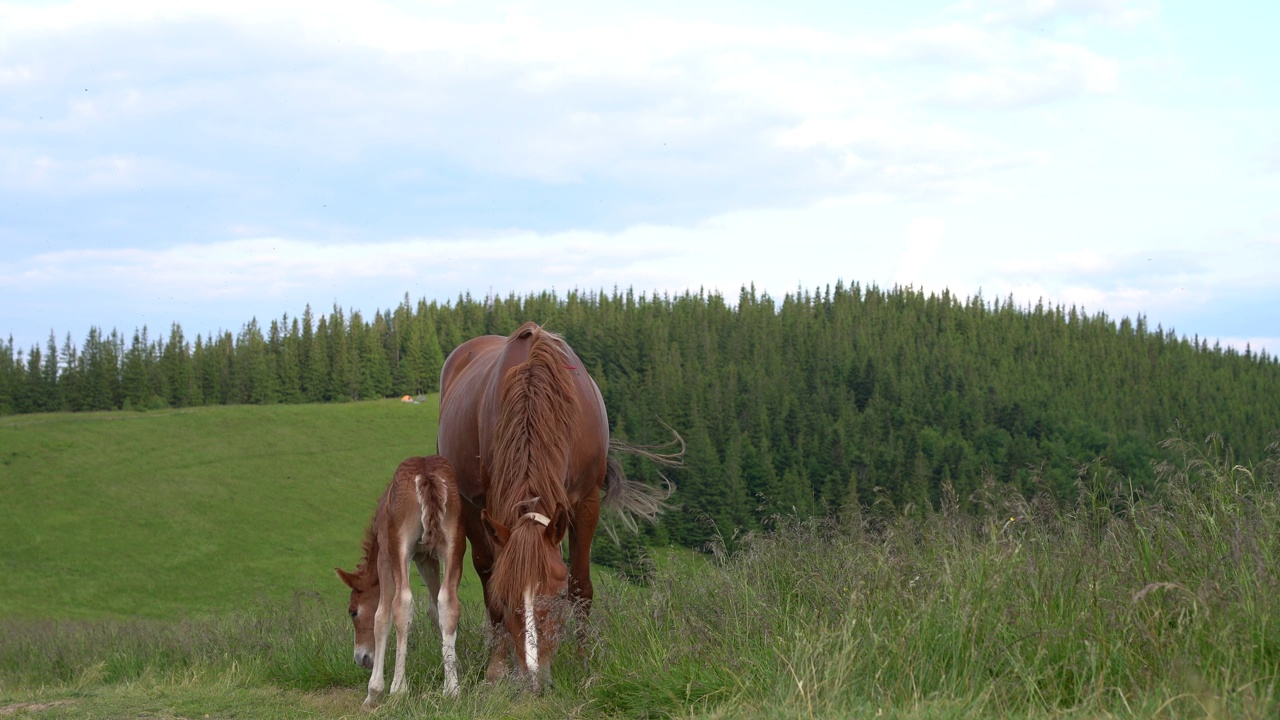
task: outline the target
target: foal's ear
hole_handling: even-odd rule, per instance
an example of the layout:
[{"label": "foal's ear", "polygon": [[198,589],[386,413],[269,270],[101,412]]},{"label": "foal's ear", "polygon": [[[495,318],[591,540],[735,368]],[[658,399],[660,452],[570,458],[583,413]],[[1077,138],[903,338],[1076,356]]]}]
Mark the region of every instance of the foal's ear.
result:
[{"label": "foal's ear", "polygon": [[340,568],[335,567],[334,570],[343,583],[353,590],[357,590],[357,582],[359,576],[345,571]]},{"label": "foal's ear", "polygon": [[561,507],[557,510],[551,523],[545,531],[545,535],[552,545],[559,545],[561,542],[567,530],[568,520],[568,514],[565,508]]},{"label": "foal's ear", "polygon": [[482,521],[490,541],[496,548],[500,549],[506,545],[510,535],[510,529],[503,525],[489,514],[486,509],[482,509]]}]

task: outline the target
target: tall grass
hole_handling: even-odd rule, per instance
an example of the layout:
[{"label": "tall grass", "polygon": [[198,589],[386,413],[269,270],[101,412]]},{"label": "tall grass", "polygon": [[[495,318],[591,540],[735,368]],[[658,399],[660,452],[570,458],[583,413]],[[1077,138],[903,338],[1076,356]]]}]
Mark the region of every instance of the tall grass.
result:
[{"label": "tall grass", "polygon": [[620,714],[683,713],[694,707],[726,715],[848,716],[881,710],[910,715],[919,707],[945,714],[1011,716],[1077,713],[1148,716],[1159,713],[1247,717],[1277,717],[1280,672],[1280,458],[1274,445],[1267,460],[1251,469],[1235,465],[1220,440],[1212,437],[1204,448],[1176,439],[1167,443],[1183,460],[1157,468],[1161,488],[1154,497],[1135,498],[1124,481],[1096,464],[1082,470],[1079,501],[1063,506],[1046,493],[1032,500],[989,485],[982,494],[983,515],[960,514],[955,499],[927,517],[861,517],[786,523],[774,533],[749,539],[742,550],[696,572],[656,573],[652,592],[612,597],[602,613],[612,648],[595,689],[597,699]]},{"label": "tall grass", "polygon": [[[1081,470],[1079,500],[1059,504],[1048,493],[1032,498],[990,484],[976,498],[982,514],[962,514],[954,497],[937,512],[904,514],[881,509],[837,520],[781,521],[774,532],[747,538],[732,554],[715,546],[707,558],[661,554],[652,558],[647,586],[601,580],[585,647],[589,665],[580,664],[570,641],[552,668],[556,686],[539,697],[483,685],[484,625],[479,604],[465,605],[459,658],[467,679],[461,699],[441,697],[437,639],[423,616],[415,627],[410,660],[411,695],[379,709],[379,716],[722,717],[1277,717],[1280,709],[1280,450],[1253,467],[1238,466],[1216,437],[1205,443],[1167,442],[1180,461],[1158,467],[1159,491],[1137,497],[1123,479],[1094,463]],[[81,704],[47,710],[49,717],[137,712],[136,694],[113,690],[168,672],[166,708],[190,707],[191,673],[296,695],[265,700],[240,714],[286,717],[325,687],[345,700],[307,711],[329,716],[354,711],[368,676],[351,662],[349,627],[339,608],[303,594],[289,604],[262,607],[230,619],[172,624],[129,622],[4,626],[0,632],[0,702],[40,691],[42,697],[82,697]]]}]

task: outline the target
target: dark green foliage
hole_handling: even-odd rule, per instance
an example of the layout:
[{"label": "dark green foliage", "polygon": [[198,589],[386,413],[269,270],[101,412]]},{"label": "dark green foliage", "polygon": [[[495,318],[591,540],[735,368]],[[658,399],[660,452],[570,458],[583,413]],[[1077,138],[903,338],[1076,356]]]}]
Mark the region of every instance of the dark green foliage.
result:
[{"label": "dark green foliage", "polygon": [[[1258,457],[1280,421],[1280,363],[1265,353],[1237,353],[1134,320],[1085,315],[1073,307],[1017,307],[1013,302],[836,284],[820,291],[789,294],[779,301],[745,287],[731,307],[720,294],[647,295],[624,291],[475,298],[462,294],[453,304],[405,300],[393,310],[375,311],[371,323],[355,309],[272,322],[266,335],[253,319],[236,335],[225,331],[188,342],[176,323],[166,338],[150,339],[144,327],[126,349],[120,333],[93,328],[79,349],[68,338],[58,352],[52,333],[47,349],[0,346],[0,413],[233,403],[332,402],[433,392],[445,354],[471,335],[508,332],[530,319],[565,335],[599,382],[616,436],[645,444],[668,439],[660,420],[679,431],[688,443],[687,465],[670,476],[679,488],[662,527],[645,531],[688,546],[731,540],[736,532],[770,527],[778,515],[830,514],[855,505],[926,513],[937,507],[946,486],[967,506],[985,478],[1064,499],[1075,497],[1078,466],[1102,458],[1145,492],[1155,479],[1151,463],[1164,459],[1156,441],[1175,427],[1192,436],[1218,430],[1243,458]],[[626,472],[651,483],[662,482],[653,466],[629,457]]]}]

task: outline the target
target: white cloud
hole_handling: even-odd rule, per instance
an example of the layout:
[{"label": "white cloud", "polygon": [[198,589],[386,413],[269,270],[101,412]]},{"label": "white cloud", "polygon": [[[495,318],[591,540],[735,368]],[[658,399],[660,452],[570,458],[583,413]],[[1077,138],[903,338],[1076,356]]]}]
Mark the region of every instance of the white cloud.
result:
[{"label": "white cloud", "polygon": [[979,24],[957,21],[941,25],[934,25],[906,30],[883,38],[872,38],[864,41],[863,51],[873,56],[887,60],[904,61],[951,66],[999,62],[1002,50],[1001,45],[1007,45],[1009,41],[1007,37],[1000,36]]},{"label": "white cloud", "polygon": [[278,238],[252,238],[197,245],[182,244],[159,250],[132,248],[42,253],[0,272],[0,280],[10,287],[40,291],[55,283],[70,283],[91,289],[144,288],[143,292],[159,296],[174,293],[201,299],[278,296],[294,289],[330,285],[358,285],[370,279],[402,286],[465,274],[469,285],[474,285],[496,266],[522,269],[532,280],[529,284],[516,283],[509,289],[530,290],[542,287],[545,281],[577,277],[588,286],[594,272],[673,251],[662,246],[640,249],[625,243],[615,243],[600,234],[572,232],[546,236],[520,232],[489,240],[466,239],[458,240],[410,239],[376,243],[330,243]]},{"label": "white cloud", "polygon": [[895,277],[895,283],[902,285],[914,285],[918,287],[935,284],[936,274],[931,272],[929,267],[937,254],[939,248],[947,233],[946,223],[941,220],[933,217],[918,217],[911,220],[907,228],[905,243],[905,251],[899,262]]},{"label": "white cloud", "polygon": [[[1119,314],[1194,311],[1220,299],[1228,286],[1262,288],[1272,255],[1215,239],[1222,217],[1238,218],[1256,242],[1275,249],[1276,223],[1256,225],[1257,206],[1273,194],[1258,166],[1274,160],[1274,136],[1253,143],[1231,128],[1272,126],[1244,108],[1228,123],[1202,85],[1186,82],[1197,60],[1180,52],[1134,50],[1164,44],[1154,2],[1110,0],[969,0],[938,12],[895,13],[894,26],[860,22],[859,10],[835,9],[835,23],[752,23],[744,13],[687,15],[632,5],[393,5],[377,2],[123,0],[31,6],[0,4],[0,311],[14,328],[27,320],[17,304],[78,283],[104,299],[124,288],[177,318],[218,305],[233,326],[246,319],[236,303],[256,297],[273,310],[333,299],[367,308],[422,286],[497,291],[624,285],[665,289],[714,287],[731,296],[747,281],[776,293],[840,278],[885,284],[896,281],[1030,301],[1042,296]],[[1173,75],[1191,114],[1151,96],[1150,77]],[[88,323],[58,319],[53,325],[74,330]],[[29,247],[60,249],[29,258]],[[1150,263],[1135,248],[1158,249]],[[1221,258],[1195,251],[1210,244]]]},{"label": "white cloud", "polygon": [[47,193],[55,192],[61,195],[100,192],[118,193],[169,182],[182,182],[189,174],[169,166],[165,162],[123,154],[113,154],[82,159],[63,159],[49,155],[23,156],[0,152],[0,188],[31,190]]},{"label": "white cloud", "polygon": [[17,86],[32,83],[36,78],[36,74],[28,65],[15,65],[13,66],[0,66],[0,87],[7,86]]},{"label": "white cloud", "polygon": [[[1025,160],[1036,148],[1021,149],[941,117],[931,100],[969,107],[1001,108],[1114,90],[1114,62],[1076,45],[1032,40],[962,21],[878,35],[852,35],[819,28],[777,27],[592,13],[564,22],[508,11],[471,14],[455,8],[418,14],[379,3],[232,2],[129,2],[109,8],[88,2],[8,10],[0,36],[11,40],[16,67],[35,62],[46,80],[43,93],[56,116],[26,130],[51,145],[55,133],[142,133],[128,143],[196,149],[211,140],[229,152],[176,164],[244,186],[255,161],[219,168],[221,157],[302,153],[310,160],[357,164],[388,147],[417,165],[447,163],[455,173],[565,186],[604,182],[644,187],[644,205],[660,208],[699,197],[709,214],[770,201],[782,206],[852,192],[944,196],[982,185],[971,180]],[[912,71],[903,64],[924,66],[932,92],[906,91],[896,75]],[[47,152],[67,167],[91,160]],[[147,156],[137,148],[107,153],[112,157]],[[171,180],[161,174],[138,174],[161,184]],[[80,50],[59,55],[72,37]]]},{"label": "white cloud", "polygon": [[1119,66],[1116,60],[1099,55],[1080,45],[1053,41],[1035,41],[1018,54],[1021,63],[1009,58],[1004,62],[981,71],[953,75],[940,95],[941,102],[972,107],[1018,107],[1049,102],[1077,96],[1114,94],[1119,88]]},{"label": "white cloud", "polygon": [[1067,19],[1079,19],[1113,25],[1130,26],[1149,20],[1158,14],[1159,8],[1157,0],[985,0],[978,5],[985,10],[985,18],[988,23],[998,24],[1007,23],[1026,25],[1039,25]]}]

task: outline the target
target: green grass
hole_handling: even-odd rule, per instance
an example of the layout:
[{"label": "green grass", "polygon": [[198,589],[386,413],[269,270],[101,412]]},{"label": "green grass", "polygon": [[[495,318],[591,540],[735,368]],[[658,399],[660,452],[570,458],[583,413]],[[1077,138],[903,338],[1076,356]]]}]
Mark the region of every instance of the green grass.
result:
[{"label": "green grass", "polygon": [[[1249,468],[1236,466],[1221,446],[1172,442],[1180,463],[1161,467],[1158,494],[1135,499],[1125,480],[1096,465],[1082,468],[1080,501],[1064,504],[991,485],[978,495],[983,514],[961,515],[953,502],[934,514],[899,515],[885,508],[836,520],[780,521],[774,533],[747,537],[731,554],[718,547],[705,557],[675,550],[654,551],[648,585],[631,585],[600,572],[584,667],[570,641],[555,660],[555,687],[540,696],[482,683],[486,656],[483,614],[473,596],[464,603],[459,649],[464,685],[460,699],[443,698],[435,629],[420,620],[411,636],[410,694],[380,706],[375,717],[661,717],[1134,718],[1163,717],[1270,718],[1280,716],[1280,454]],[[310,554],[293,556],[305,569],[259,574],[259,585],[243,584],[189,613],[164,604],[138,613],[67,601],[42,621],[37,600],[14,601],[6,584],[0,632],[0,711],[21,704],[37,717],[358,717],[368,674],[351,664],[349,627],[330,566],[351,561],[362,525],[393,463],[434,432],[424,406],[372,405],[225,409],[222,425],[257,427],[250,438],[276,431],[293,439],[268,452],[283,467],[310,465],[306,473],[259,467],[282,498],[289,477],[321,476],[315,485],[333,499],[336,486],[356,485],[345,508],[316,500],[328,522],[311,540]],[[19,447],[5,471],[4,541],[22,541],[8,520],[19,517],[27,528],[46,528],[35,489],[51,479],[35,470],[21,494],[7,483],[14,465],[69,469],[59,442],[78,443],[78,452],[114,452],[112,466],[130,454],[108,450],[110,430],[91,441],[73,427],[80,417],[52,416],[5,427],[4,453]],[[193,422],[206,430],[182,433],[207,465],[245,469],[253,457],[208,419],[128,415],[151,433],[175,438],[170,421]],[[256,558],[318,521],[316,513],[284,523],[296,529],[268,536],[244,524],[206,526],[214,547],[240,543],[250,566],[274,567]],[[79,572],[59,581],[128,590],[105,576],[119,539],[88,531]],[[176,516],[196,523],[208,507],[252,505],[267,492],[261,479],[215,498],[252,498],[188,507]],[[386,457],[345,448],[322,460],[319,448],[347,446],[356,437],[378,437]],[[28,582],[56,583],[27,564],[32,548],[5,561]],[[157,475],[145,471],[98,474],[141,489]],[[186,585],[165,569],[154,571],[158,582]],[[77,527],[92,513],[59,522]],[[312,429],[269,430],[296,422]],[[44,426],[66,424],[55,436]]]},{"label": "green grass", "polygon": [[436,432],[435,398],[418,405],[391,401],[344,404],[218,407],[141,413],[119,412],[0,417],[0,563],[6,586],[0,597],[0,617],[95,619],[112,618],[179,619],[223,614],[264,601],[285,601],[295,592],[316,592],[330,600],[346,592],[331,570],[335,565],[351,569],[359,559],[361,534],[397,464],[405,457],[433,452]]}]

